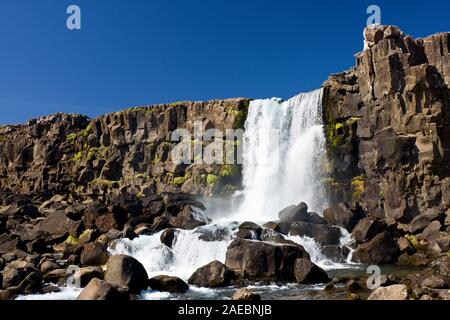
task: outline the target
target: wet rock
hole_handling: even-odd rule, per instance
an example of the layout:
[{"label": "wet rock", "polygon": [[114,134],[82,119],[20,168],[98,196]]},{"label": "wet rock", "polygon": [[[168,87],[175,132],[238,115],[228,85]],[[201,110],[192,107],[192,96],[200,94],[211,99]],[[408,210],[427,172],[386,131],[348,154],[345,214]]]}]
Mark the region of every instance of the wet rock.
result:
[{"label": "wet rock", "polygon": [[262,229],[260,226],[252,222],[243,222],[239,227],[239,229],[237,233],[236,232],[236,237],[244,239],[256,240],[260,240]]},{"label": "wet rock", "polygon": [[304,258],[300,258],[295,261],[294,269],[294,273],[297,283],[305,284],[309,284],[326,283],[331,281],[327,274],[324,270],[313,263],[308,259]]},{"label": "wet rock", "polygon": [[341,263],[345,263],[350,252],[350,251],[351,250],[344,246],[334,245],[326,245],[328,246],[323,246],[321,249],[321,253],[324,255],[328,258],[335,262]]},{"label": "wet rock", "polygon": [[355,250],[352,257],[354,261],[366,264],[389,264],[395,262],[397,257],[398,251],[397,243],[393,239],[391,234],[387,232],[384,232],[377,235],[370,241],[360,245]]},{"label": "wet rock", "polygon": [[227,266],[222,263],[218,261],[214,261],[196,270],[191,276],[188,281],[189,284],[193,284],[202,287],[212,287],[210,288],[219,287],[223,287],[231,285],[231,281],[234,276]]},{"label": "wet rock", "polygon": [[116,287],[109,283],[100,279],[94,278],[88,284],[83,290],[78,297],[77,300],[95,300],[118,301],[124,301],[129,300],[129,295],[125,293],[119,291]]},{"label": "wet rock", "polygon": [[104,273],[102,268],[98,267],[85,267],[79,269],[75,272],[73,276],[74,278],[74,284],[78,287],[82,288],[86,287],[91,280],[95,278],[102,280],[104,277]]},{"label": "wet rock", "polygon": [[177,277],[162,275],[151,278],[148,281],[148,285],[152,290],[169,292],[174,293],[185,293],[190,288],[184,281]]},{"label": "wet rock", "polygon": [[261,300],[261,299],[260,295],[253,292],[248,289],[244,288],[241,288],[234,293],[232,297],[232,300],[241,301],[257,301]]},{"label": "wet rock", "polygon": [[188,205],[183,208],[183,210],[170,220],[170,225],[175,228],[184,229],[190,230],[200,226],[206,225],[208,222],[208,220],[204,214],[196,207]]},{"label": "wet rock", "polygon": [[161,234],[160,239],[161,243],[164,244],[170,248],[172,247],[172,244],[175,237],[176,231],[176,229],[172,228],[170,228],[166,230]]},{"label": "wet rock", "polygon": [[141,263],[132,257],[125,255],[114,255],[109,258],[105,274],[105,280],[111,284],[123,287],[127,287],[130,293],[134,293],[138,294],[141,291],[147,289],[147,282],[148,278],[147,273]]},{"label": "wet rock", "polygon": [[281,228],[279,224],[276,222],[271,222],[273,221],[269,222],[268,222],[263,225],[263,228],[270,229],[276,232],[281,232]]},{"label": "wet rock", "polygon": [[294,272],[294,266],[296,258],[301,258],[309,256],[302,246],[290,244],[273,244],[265,242],[255,241],[237,238],[232,241],[227,250],[225,265],[239,277],[252,280],[272,280],[291,281],[295,279]]},{"label": "wet rock", "polygon": [[336,227],[331,226],[322,224],[314,224],[303,222],[296,221],[292,224],[290,229],[289,234],[295,236],[306,236],[312,238],[320,244],[323,245],[336,245],[340,243],[341,233],[340,229]]},{"label": "wet rock", "polygon": [[81,264],[85,266],[100,266],[106,264],[108,261],[108,257],[107,250],[106,246],[98,242],[92,242],[85,245],[81,254]]},{"label": "wet rock", "polygon": [[408,292],[408,288],[405,285],[399,284],[395,285],[393,285],[386,287],[381,287],[375,290],[368,298],[368,300],[408,300],[409,296]]}]

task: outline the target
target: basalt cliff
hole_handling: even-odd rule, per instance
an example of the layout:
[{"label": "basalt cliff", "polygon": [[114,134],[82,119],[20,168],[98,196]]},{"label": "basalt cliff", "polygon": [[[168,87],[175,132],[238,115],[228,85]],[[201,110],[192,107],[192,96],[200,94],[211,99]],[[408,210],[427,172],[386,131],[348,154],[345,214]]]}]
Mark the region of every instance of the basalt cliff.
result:
[{"label": "basalt cliff", "polygon": [[[323,182],[326,187],[330,208],[319,214],[308,212],[305,203],[280,211],[280,221],[272,221],[261,227],[249,222],[242,224],[228,249],[226,264],[216,261],[196,271],[188,282],[202,286],[217,283],[227,285],[248,280],[296,281],[300,283],[329,282],[326,273],[312,263],[303,247],[284,239],[282,234],[308,235],[325,247],[330,255],[345,260],[348,254],[339,244],[340,228],[346,229],[354,237],[352,260],[364,264],[399,264],[425,268],[421,276],[412,276],[406,280],[390,277],[383,280],[383,289],[404,298],[434,298],[449,299],[450,267],[450,33],[439,33],[423,39],[414,39],[393,26],[372,26],[364,29],[364,50],[356,55],[356,65],[347,71],[332,75],[323,85],[323,117],[327,154]],[[112,284],[119,282],[132,294],[147,287],[146,273],[138,264],[137,280],[131,284],[113,278],[129,270],[121,270],[126,260],[129,265],[140,263],[123,256],[108,257],[107,247],[117,238],[131,238],[165,230],[161,237],[162,243],[170,246],[176,229],[191,229],[208,223],[208,218],[197,214],[204,208],[203,201],[215,197],[227,199],[242,187],[242,165],[224,164],[176,164],[168,156],[178,142],[173,141],[172,132],[181,128],[193,132],[197,124],[203,130],[243,129],[251,99],[238,98],[203,102],[185,102],[132,108],[91,119],[83,115],[57,114],[31,120],[25,124],[0,127],[0,286],[0,300],[19,294],[56,290],[52,287],[43,287],[43,283],[66,281],[68,265],[83,266],[78,276],[89,289],[84,298],[124,298],[123,289]],[[186,291],[186,284],[179,279],[159,277],[149,280],[150,287]],[[263,259],[269,271],[251,263]],[[241,142],[232,140],[230,150],[237,150]],[[107,263],[110,270],[105,275],[101,267]],[[385,292],[375,291],[371,297],[375,299]],[[208,141],[193,142],[204,146]]]}]

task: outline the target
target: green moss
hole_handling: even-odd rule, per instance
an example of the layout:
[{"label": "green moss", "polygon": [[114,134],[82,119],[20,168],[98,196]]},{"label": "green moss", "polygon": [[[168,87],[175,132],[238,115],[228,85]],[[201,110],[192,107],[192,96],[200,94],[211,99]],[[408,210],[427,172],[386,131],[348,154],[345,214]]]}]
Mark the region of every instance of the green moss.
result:
[{"label": "green moss", "polygon": [[212,174],[208,174],[206,177],[206,181],[208,185],[214,187],[217,183],[219,179],[216,175]]},{"label": "green moss", "polygon": [[230,107],[226,110],[227,115],[234,117],[236,126],[236,128],[244,128],[246,119],[248,115],[248,105],[242,109],[238,110]]},{"label": "green moss", "polygon": [[82,158],[82,151],[80,151],[76,153],[72,159],[72,161],[77,162],[79,162]]},{"label": "green moss", "polygon": [[239,174],[239,169],[237,165],[232,165],[226,164],[222,166],[222,167],[219,174],[222,178],[223,177],[235,176]]},{"label": "green moss", "polygon": [[362,176],[358,176],[353,178],[351,183],[352,191],[352,197],[354,201],[360,200],[362,195],[363,194],[365,190],[365,186],[364,177]]},{"label": "green moss", "polygon": [[119,187],[121,181],[115,181],[103,179],[97,179],[91,182],[92,184],[108,188]]},{"label": "green moss", "polygon": [[186,182],[186,181],[185,177],[175,177],[172,182],[172,185],[181,186]]},{"label": "green moss", "polygon": [[67,239],[64,242],[64,243],[74,245],[78,244],[79,241],[80,240],[76,238],[71,235],[69,235]]},{"label": "green moss", "polygon": [[420,242],[415,235],[407,234],[409,235],[405,235],[405,237],[418,252],[425,252],[427,248],[427,245]]},{"label": "green moss", "polygon": [[68,134],[66,138],[66,141],[70,143],[70,144],[74,144],[77,138],[77,134],[75,133],[70,133],[72,134]]}]

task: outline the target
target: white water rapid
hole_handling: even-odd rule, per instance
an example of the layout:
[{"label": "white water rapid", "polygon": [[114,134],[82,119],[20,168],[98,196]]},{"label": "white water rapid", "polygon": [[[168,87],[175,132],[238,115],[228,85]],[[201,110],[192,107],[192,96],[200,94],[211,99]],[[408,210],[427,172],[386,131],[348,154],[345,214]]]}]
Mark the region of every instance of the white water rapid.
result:
[{"label": "white water rapid", "polygon": [[278,212],[287,206],[304,202],[308,204],[310,211],[317,211],[320,215],[327,206],[321,175],[325,159],[325,139],[322,121],[322,89],[306,93],[302,93],[286,101],[278,99],[255,100],[251,102],[245,126],[244,142],[243,189],[240,195],[242,202],[233,217],[238,220],[261,221],[276,220]]}]

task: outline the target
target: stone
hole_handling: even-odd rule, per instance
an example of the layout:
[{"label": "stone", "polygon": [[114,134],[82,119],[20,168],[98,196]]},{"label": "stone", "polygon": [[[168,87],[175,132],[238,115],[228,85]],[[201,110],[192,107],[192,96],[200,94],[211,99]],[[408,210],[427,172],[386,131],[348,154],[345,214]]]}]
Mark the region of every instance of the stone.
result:
[{"label": "stone", "polygon": [[226,265],[216,260],[204,266],[197,269],[191,276],[188,281],[189,284],[193,284],[202,287],[208,287],[212,288],[219,287],[225,287],[231,285],[231,282],[234,277],[233,273],[229,269]]},{"label": "stone", "polygon": [[130,256],[124,255],[114,255],[109,258],[105,274],[105,280],[110,283],[117,286],[123,287],[127,287],[130,293],[139,294],[143,290],[147,289],[148,276],[146,271],[142,264],[134,258]]},{"label": "stone", "polygon": [[198,208],[188,205],[181,209],[183,210],[170,220],[170,224],[175,228],[184,229],[190,230],[200,226],[206,225],[208,222],[207,216],[201,215]]},{"label": "stone", "polygon": [[94,277],[82,291],[76,300],[95,300],[118,301],[124,301],[129,300],[129,295],[124,293],[119,292],[114,286],[105,281],[95,278]]},{"label": "stone", "polygon": [[5,266],[5,268],[2,273],[3,278],[2,281],[2,285],[4,289],[20,285],[25,278],[32,273],[37,271],[36,267],[32,263],[22,260],[18,260],[11,262]]},{"label": "stone", "polygon": [[304,258],[300,258],[295,261],[294,269],[294,273],[297,283],[304,284],[308,284],[327,283],[331,281],[327,274],[324,270],[313,263],[308,259]]},{"label": "stone", "polygon": [[92,266],[91,267],[87,267],[81,268],[76,271],[73,276],[75,285],[80,288],[82,288],[86,287],[91,280],[95,278],[102,280],[104,277],[104,273],[102,267]]},{"label": "stone", "polygon": [[376,235],[382,231],[384,226],[379,222],[377,220],[371,219],[366,217],[358,221],[352,232],[352,234],[355,239],[358,243],[362,243],[366,242],[370,240]]},{"label": "stone", "polygon": [[41,264],[40,269],[41,273],[44,274],[50,271],[57,269],[61,268],[60,267],[59,265],[51,261],[45,261]]},{"label": "stone", "polygon": [[426,266],[429,264],[429,260],[426,255],[420,253],[416,253],[412,255],[404,254],[400,255],[397,263],[400,265],[421,266]]},{"label": "stone", "polygon": [[408,288],[404,285],[400,284],[395,284],[397,285],[393,285],[385,287],[381,287],[372,292],[368,298],[368,300],[408,300],[409,296],[408,292]]},{"label": "stone", "polygon": [[161,243],[164,244],[170,248],[172,247],[173,242],[175,238],[176,233],[176,229],[172,228],[170,228],[166,230],[161,234],[160,239]]},{"label": "stone", "polygon": [[106,246],[98,242],[90,242],[85,245],[81,254],[81,264],[85,266],[98,266],[105,265],[108,261],[108,257],[107,250]]},{"label": "stone", "polygon": [[239,301],[260,301],[261,299],[260,295],[253,292],[248,289],[244,288],[241,288],[234,293],[232,297],[232,300]]},{"label": "stone", "polygon": [[327,220],[329,224],[338,226],[346,229],[350,233],[352,232],[354,227],[355,227],[359,220],[365,217],[365,215],[362,209],[358,204],[353,206],[348,203],[339,203],[332,209],[327,211]]},{"label": "stone", "polygon": [[353,253],[352,259],[357,262],[367,264],[390,264],[396,261],[398,250],[397,244],[393,239],[391,234],[385,231],[377,235],[371,240],[365,243],[358,246]]},{"label": "stone", "polygon": [[235,238],[228,247],[226,255],[226,260],[225,265],[239,277],[251,280],[272,280],[291,281],[295,279],[294,272],[294,265],[297,258],[309,257],[306,251],[300,245],[286,244],[271,244],[271,243]]},{"label": "stone", "polygon": [[342,235],[339,228],[323,224],[314,224],[303,222],[297,221],[292,224],[289,233],[292,236],[306,236],[312,238],[320,244],[323,245],[336,245],[340,243],[340,239]]},{"label": "stone", "polygon": [[239,227],[239,229],[237,233],[236,232],[236,237],[244,239],[249,239],[258,240],[262,239],[259,237],[261,236],[262,228],[258,225],[252,222],[243,222]]},{"label": "stone", "polygon": [[428,225],[418,237],[420,239],[426,240],[427,242],[432,243],[438,241],[440,237],[440,230],[442,226],[440,222],[438,221],[433,221]]},{"label": "stone", "polygon": [[189,290],[189,286],[184,281],[177,277],[169,276],[165,275],[161,275],[152,278],[148,280],[149,287],[153,290],[166,292],[177,293],[184,293]]}]

